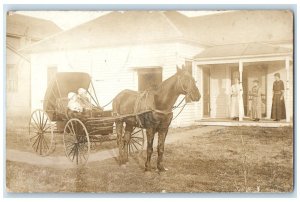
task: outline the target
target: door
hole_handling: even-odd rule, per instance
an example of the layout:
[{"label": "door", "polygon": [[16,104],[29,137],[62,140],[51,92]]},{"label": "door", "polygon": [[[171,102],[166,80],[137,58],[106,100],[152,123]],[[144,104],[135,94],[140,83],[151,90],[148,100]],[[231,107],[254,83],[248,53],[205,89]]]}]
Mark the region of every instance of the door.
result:
[{"label": "door", "polygon": [[203,67],[203,116],[205,117],[209,117],[210,115],[210,69],[209,67],[205,67],[204,69]]},{"label": "door", "polygon": [[138,72],[138,91],[150,90],[153,89],[157,88],[160,83],[162,82],[162,69],[160,68],[146,68],[144,69],[139,69]]}]

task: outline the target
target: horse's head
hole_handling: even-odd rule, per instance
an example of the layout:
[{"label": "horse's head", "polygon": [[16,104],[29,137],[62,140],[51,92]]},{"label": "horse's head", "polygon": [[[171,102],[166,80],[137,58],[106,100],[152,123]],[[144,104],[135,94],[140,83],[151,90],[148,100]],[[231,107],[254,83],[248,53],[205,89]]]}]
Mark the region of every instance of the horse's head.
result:
[{"label": "horse's head", "polygon": [[177,74],[176,72],[177,78],[177,82],[176,87],[179,93],[188,96],[186,97],[190,99],[193,101],[199,101],[201,97],[199,90],[196,85],[195,79],[193,77],[187,70],[180,69],[177,65]]}]

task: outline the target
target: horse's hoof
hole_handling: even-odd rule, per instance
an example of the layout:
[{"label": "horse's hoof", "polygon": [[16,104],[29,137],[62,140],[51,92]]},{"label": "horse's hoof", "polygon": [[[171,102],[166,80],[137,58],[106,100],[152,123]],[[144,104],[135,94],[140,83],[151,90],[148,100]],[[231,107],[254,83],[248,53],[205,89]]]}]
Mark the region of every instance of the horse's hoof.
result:
[{"label": "horse's hoof", "polygon": [[163,167],[159,167],[156,169],[160,172],[164,172],[170,170],[167,168]]},{"label": "horse's hoof", "polygon": [[146,176],[150,176],[152,174],[151,171],[148,170],[147,172],[145,169],[145,174]]},{"label": "horse's hoof", "polygon": [[145,172],[151,172],[151,168],[147,167],[145,167]]}]

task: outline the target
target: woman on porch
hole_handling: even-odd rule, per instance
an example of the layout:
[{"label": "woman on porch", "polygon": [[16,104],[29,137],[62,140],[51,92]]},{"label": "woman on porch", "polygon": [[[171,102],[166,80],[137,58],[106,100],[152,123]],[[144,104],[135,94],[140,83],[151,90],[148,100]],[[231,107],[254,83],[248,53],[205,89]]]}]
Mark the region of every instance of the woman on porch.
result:
[{"label": "woman on porch", "polygon": [[274,119],[274,121],[279,121],[286,118],[286,112],[284,98],[284,84],[282,80],[280,80],[280,76],[279,72],[274,74],[275,80],[273,84],[273,95],[272,106],[271,115],[271,119]]},{"label": "woman on porch", "polygon": [[239,78],[234,78],[234,83],[231,87],[231,100],[230,117],[234,120],[239,120],[239,116],[243,117],[244,115],[243,97],[243,88],[241,84],[239,82]]},{"label": "woman on porch", "polygon": [[262,93],[261,89],[259,85],[259,81],[258,80],[254,80],[253,82],[253,86],[249,94],[249,95],[251,99],[251,104],[250,115],[251,119],[255,121],[259,121],[261,119],[262,115]]}]

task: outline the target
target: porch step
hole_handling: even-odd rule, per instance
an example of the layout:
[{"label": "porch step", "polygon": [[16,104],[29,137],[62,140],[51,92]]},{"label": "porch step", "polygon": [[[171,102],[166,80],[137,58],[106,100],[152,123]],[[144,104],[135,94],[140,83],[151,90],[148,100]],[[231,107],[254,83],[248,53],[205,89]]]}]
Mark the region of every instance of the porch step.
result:
[{"label": "porch step", "polygon": [[265,121],[263,120],[258,122],[250,121],[228,121],[204,120],[196,120],[196,125],[215,126],[249,126],[268,127],[292,127],[294,123],[290,122],[277,122]]}]

